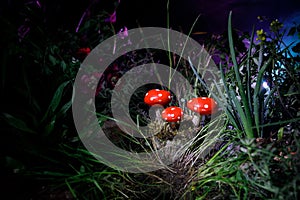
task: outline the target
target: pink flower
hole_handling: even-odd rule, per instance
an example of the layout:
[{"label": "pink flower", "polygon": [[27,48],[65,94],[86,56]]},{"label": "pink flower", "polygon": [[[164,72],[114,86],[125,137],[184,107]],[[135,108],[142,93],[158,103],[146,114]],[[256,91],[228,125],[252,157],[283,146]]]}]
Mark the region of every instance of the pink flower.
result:
[{"label": "pink flower", "polygon": [[116,11],[114,11],[110,16],[110,17],[105,19],[105,22],[114,23],[116,22]]},{"label": "pink flower", "polygon": [[127,36],[128,38],[128,30],[126,26],[125,25],[124,30],[122,27],[118,33],[119,37],[122,39],[126,38]]}]

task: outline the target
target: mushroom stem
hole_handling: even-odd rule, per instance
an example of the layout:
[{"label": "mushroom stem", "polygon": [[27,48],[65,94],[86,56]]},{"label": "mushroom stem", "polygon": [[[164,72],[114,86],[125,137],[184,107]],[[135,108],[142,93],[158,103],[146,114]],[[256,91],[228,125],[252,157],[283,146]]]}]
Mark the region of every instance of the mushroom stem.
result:
[{"label": "mushroom stem", "polygon": [[192,121],[196,128],[197,127],[200,125],[200,116],[199,115],[195,115],[192,117]]},{"label": "mushroom stem", "polygon": [[162,107],[161,108],[158,104],[157,106],[151,106],[151,108],[149,110],[149,114],[151,121],[155,121],[158,122],[162,121],[161,117],[161,113]]},{"label": "mushroom stem", "polygon": [[178,129],[177,128],[177,123],[179,122],[168,122],[172,130]]},{"label": "mushroom stem", "polygon": [[162,120],[161,117],[161,110],[157,109],[155,112],[155,121],[161,121]]},{"label": "mushroom stem", "polygon": [[201,119],[199,123],[199,126],[204,127],[205,123],[205,115],[200,116]]},{"label": "mushroom stem", "polygon": [[195,127],[201,127],[199,126],[203,127],[205,124],[205,115],[200,115],[202,116],[196,115],[194,115],[192,119],[192,121]]}]

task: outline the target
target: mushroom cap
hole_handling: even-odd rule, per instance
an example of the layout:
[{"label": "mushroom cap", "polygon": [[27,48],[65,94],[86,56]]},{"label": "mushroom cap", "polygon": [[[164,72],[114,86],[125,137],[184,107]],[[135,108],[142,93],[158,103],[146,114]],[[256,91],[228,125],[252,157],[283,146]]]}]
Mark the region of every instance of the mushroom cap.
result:
[{"label": "mushroom cap", "polygon": [[181,108],[176,106],[171,106],[169,107],[168,107],[162,111],[162,115],[161,115],[164,120],[168,122],[177,122],[181,120],[183,115],[183,112]]},{"label": "mushroom cap", "polygon": [[187,102],[187,106],[189,109],[202,115],[209,115],[215,112],[217,107],[217,103],[214,99],[207,97],[196,97],[198,98],[193,98]]},{"label": "mushroom cap", "polygon": [[169,91],[157,89],[150,89],[146,94],[144,98],[144,102],[149,105],[151,106],[157,104],[161,105],[165,105],[169,103],[171,100],[171,93]]}]

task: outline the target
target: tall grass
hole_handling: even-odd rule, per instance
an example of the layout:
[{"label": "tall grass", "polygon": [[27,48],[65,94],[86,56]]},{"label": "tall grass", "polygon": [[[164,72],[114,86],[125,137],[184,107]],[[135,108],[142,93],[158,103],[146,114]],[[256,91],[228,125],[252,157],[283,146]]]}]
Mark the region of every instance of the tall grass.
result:
[{"label": "tall grass", "polygon": [[[278,157],[278,153],[281,154],[291,147],[284,148],[280,142],[273,142],[282,137],[283,129],[288,124],[293,124],[294,129],[299,123],[299,117],[295,116],[288,120],[281,120],[268,124],[264,123],[264,113],[271,108],[267,106],[270,99],[276,99],[275,93],[276,89],[272,88],[269,94],[262,99],[262,91],[263,77],[267,74],[274,63],[278,61],[279,57],[275,54],[271,54],[266,60],[261,57],[263,53],[265,44],[259,43],[259,52],[253,52],[252,49],[257,44],[254,44],[254,28],[250,38],[250,45],[246,57],[238,62],[233,37],[231,20],[232,14],[230,11],[228,22],[228,39],[230,50],[230,57],[233,64],[232,68],[233,74],[229,73],[225,74],[223,70],[224,66],[220,65],[221,76],[225,89],[225,95],[211,94],[219,102],[223,101],[217,97],[226,97],[227,103],[222,104],[225,111],[228,122],[232,128],[226,129],[221,133],[222,137],[227,143],[198,169],[198,178],[191,187],[198,199],[208,199],[212,198],[223,199],[251,199],[255,198],[262,199],[283,199],[288,190],[292,193],[284,198],[292,199],[298,196],[297,187],[294,182],[299,181],[299,176],[289,177],[289,173],[298,174],[294,167],[299,166],[298,159],[290,155],[286,151],[286,160],[275,161]],[[286,137],[294,141],[297,149],[299,148],[298,143],[299,131],[296,127],[294,134],[285,133]],[[270,137],[268,133],[263,133],[263,127],[279,126],[283,128],[276,130],[279,131]],[[293,182],[291,183],[277,180],[285,184],[286,188],[280,188],[278,183],[274,182],[277,176],[284,176]],[[195,75],[201,84],[209,90],[194,66],[190,65]],[[286,171],[282,171],[281,165],[288,165],[292,168]],[[254,75],[256,84],[253,90],[250,87],[253,82],[251,79]],[[246,70],[242,76],[240,70],[243,66]],[[293,74],[293,79],[298,74]],[[259,54],[258,58],[255,57]]]}]

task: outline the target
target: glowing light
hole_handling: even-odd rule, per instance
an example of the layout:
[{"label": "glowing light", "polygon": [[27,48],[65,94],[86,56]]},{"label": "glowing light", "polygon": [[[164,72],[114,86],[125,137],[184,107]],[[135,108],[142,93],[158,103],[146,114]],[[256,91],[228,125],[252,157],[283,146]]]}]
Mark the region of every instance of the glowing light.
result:
[{"label": "glowing light", "polygon": [[269,88],[268,84],[265,80],[262,85],[265,89],[269,89]]}]

